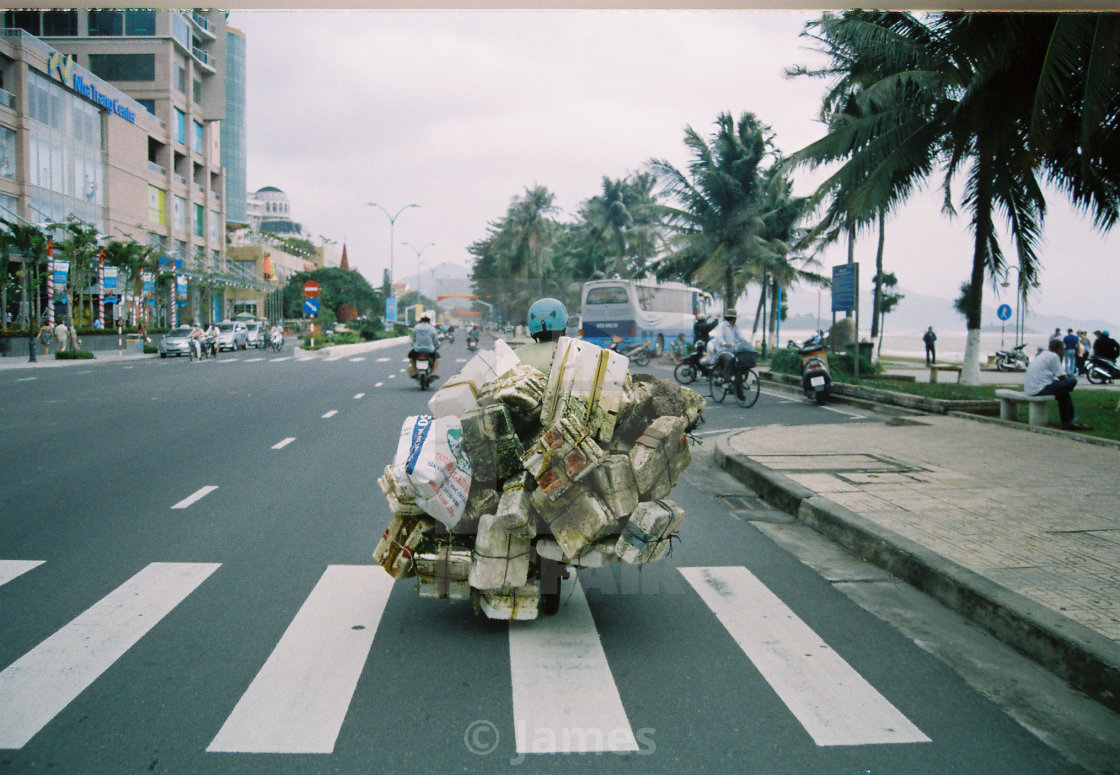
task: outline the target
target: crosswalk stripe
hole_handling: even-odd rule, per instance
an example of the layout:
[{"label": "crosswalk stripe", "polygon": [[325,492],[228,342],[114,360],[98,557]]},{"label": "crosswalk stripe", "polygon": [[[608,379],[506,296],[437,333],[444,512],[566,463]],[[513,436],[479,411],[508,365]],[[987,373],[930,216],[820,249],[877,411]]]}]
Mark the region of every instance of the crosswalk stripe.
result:
[{"label": "crosswalk stripe", "polygon": [[213,752],[287,753],[331,753],[367,657],[394,582],[378,565],[354,566],[330,565],[207,750]]},{"label": "crosswalk stripe", "polygon": [[789,709],[819,746],[931,742],[926,736],[881,695],[772,592],[743,566],[679,568],[680,572],[693,587]]},{"label": "crosswalk stripe", "polygon": [[218,563],[152,563],[3,671],[0,678],[0,749],[20,748],[218,568]]},{"label": "crosswalk stripe", "polygon": [[3,560],[0,560],[0,586],[8,582],[43,563],[43,561]]},{"label": "crosswalk stripe", "polygon": [[528,622],[509,622],[510,662],[517,753],[560,753],[610,751],[637,751],[638,747],[602,647],[589,606],[577,581],[574,589],[557,614]]}]

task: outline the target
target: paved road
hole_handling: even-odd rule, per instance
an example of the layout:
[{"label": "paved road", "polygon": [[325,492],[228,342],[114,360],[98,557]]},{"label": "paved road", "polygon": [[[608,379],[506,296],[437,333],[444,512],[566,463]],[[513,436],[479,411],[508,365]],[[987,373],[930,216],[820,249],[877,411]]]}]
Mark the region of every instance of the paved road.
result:
[{"label": "paved road", "polygon": [[[671,558],[653,566],[581,572],[557,617],[513,627],[473,616],[468,606],[418,599],[409,581],[391,585],[369,555],[389,516],[374,479],[391,456],[402,417],[423,410],[427,399],[403,373],[403,346],[341,358],[305,360],[243,353],[208,362],[146,360],[98,367],[0,372],[0,661],[0,771],[90,773],[362,773],[392,771],[586,771],[800,773],[1060,773],[1081,771],[965,683],[952,668],[837,590],[837,583],[883,582],[859,563],[837,560],[828,579],[773,542],[756,525],[787,522],[727,475],[709,466],[710,445],[704,445],[673,496],[689,514]],[[761,422],[804,425],[870,422],[858,412],[823,410],[766,392],[755,408],[712,407],[702,435]],[[467,356],[460,343],[445,353],[448,365]]]}]

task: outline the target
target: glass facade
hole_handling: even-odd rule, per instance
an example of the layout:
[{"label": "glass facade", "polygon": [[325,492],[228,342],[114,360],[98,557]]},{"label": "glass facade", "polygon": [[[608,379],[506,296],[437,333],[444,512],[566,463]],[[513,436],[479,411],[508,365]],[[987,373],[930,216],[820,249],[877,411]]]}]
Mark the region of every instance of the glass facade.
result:
[{"label": "glass facade", "polygon": [[89,68],[94,74],[106,81],[127,81],[150,82],[155,80],[155,54],[116,54],[102,55],[92,54],[88,56]]},{"label": "glass facade", "polygon": [[32,69],[29,74],[27,112],[29,165],[27,177],[34,217],[60,221],[70,214],[102,229],[102,210],[104,199],[104,169],[102,159],[102,121],[100,109]]},{"label": "glass facade", "polygon": [[227,222],[247,223],[247,163],[246,140],[246,39],[240,33],[226,29],[226,117],[221,123],[221,162],[225,170],[225,205]]},{"label": "glass facade", "polygon": [[191,49],[191,37],[190,24],[181,13],[173,13],[172,18],[172,36],[188,53]]},{"label": "glass facade", "polygon": [[205,237],[205,209],[202,204],[194,203],[194,235],[198,237]]},{"label": "glass facade", "polygon": [[192,150],[199,154],[203,154],[204,150],[203,139],[203,127],[201,123],[197,122],[192,122]]},{"label": "glass facade", "polygon": [[175,141],[183,145],[186,145],[186,118],[184,112],[177,108],[174,108],[174,123]]},{"label": "glass facade", "polygon": [[14,179],[16,175],[16,132],[7,126],[0,126],[0,176]]}]

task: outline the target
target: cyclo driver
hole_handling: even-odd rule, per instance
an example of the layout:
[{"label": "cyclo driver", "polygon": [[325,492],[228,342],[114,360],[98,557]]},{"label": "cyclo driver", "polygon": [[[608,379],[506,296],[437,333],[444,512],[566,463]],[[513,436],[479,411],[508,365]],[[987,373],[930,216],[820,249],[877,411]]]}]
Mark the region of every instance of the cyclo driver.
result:
[{"label": "cyclo driver", "polygon": [[417,378],[418,372],[416,365],[417,354],[428,354],[431,359],[432,378],[436,380],[439,360],[438,345],[439,331],[430,323],[430,315],[426,312],[421,315],[420,322],[415,325],[412,331],[413,346],[408,355],[410,363],[408,374],[413,379]]}]

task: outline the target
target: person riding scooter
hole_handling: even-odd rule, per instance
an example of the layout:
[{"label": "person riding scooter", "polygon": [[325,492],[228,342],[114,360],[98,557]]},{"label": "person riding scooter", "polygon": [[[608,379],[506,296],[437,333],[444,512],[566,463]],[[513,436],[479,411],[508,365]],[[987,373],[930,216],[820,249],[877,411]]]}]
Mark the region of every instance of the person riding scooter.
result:
[{"label": "person riding scooter", "polygon": [[418,372],[416,364],[418,353],[427,354],[431,359],[431,378],[436,380],[439,360],[438,344],[439,332],[431,323],[430,314],[425,312],[421,316],[420,322],[415,325],[412,332],[413,347],[408,354],[410,365],[408,371],[409,376],[413,379],[417,378]]},{"label": "person riding scooter", "polygon": [[466,338],[468,349],[474,350],[478,346],[480,335],[480,326],[476,323],[472,323],[468,329],[466,334]]}]

